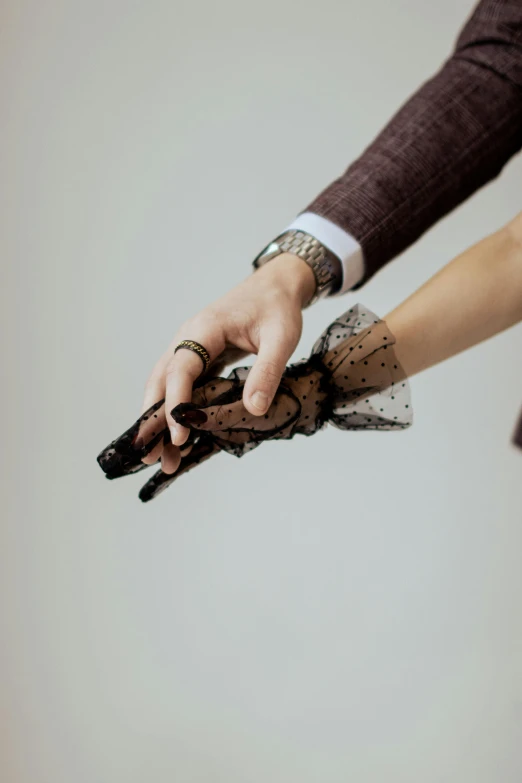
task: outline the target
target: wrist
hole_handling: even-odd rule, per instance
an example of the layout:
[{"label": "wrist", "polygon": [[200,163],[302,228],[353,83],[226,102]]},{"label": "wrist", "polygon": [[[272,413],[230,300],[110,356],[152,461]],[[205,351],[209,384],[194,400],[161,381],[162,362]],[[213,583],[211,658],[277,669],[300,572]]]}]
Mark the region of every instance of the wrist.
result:
[{"label": "wrist", "polygon": [[268,280],[280,291],[284,292],[292,298],[297,300],[301,308],[305,307],[312,299],[316,291],[317,283],[313,272],[309,265],[298,256],[288,253],[282,253],[260,268],[256,273]]}]

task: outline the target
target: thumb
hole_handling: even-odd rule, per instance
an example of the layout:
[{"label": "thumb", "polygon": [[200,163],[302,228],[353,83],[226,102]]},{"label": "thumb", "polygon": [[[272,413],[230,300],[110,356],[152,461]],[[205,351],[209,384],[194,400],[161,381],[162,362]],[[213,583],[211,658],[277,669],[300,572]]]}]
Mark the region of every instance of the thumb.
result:
[{"label": "thumb", "polygon": [[245,407],[252,415],[259,416],[266,413],[272,402],[286,367],[287,362],[295,347],[291,338],[281,332],[281,328],[278,324],[265,330],[261,336],[261,341],[257,359],[250,372],[246,381],[243,397]]}]

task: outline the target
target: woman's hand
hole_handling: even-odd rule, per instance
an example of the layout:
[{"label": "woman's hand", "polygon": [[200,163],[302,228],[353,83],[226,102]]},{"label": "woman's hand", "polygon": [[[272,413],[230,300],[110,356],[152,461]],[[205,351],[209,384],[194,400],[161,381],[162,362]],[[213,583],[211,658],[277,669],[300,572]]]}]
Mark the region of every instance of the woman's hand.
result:
[{"label": "woman's hand", "polygon": [[224,296],[185,323],[178,331],[164,355],[160,358],[147,381],[143,406],[143,412],[159,399],[166,398],[165,409],[172,442],[166,446],[161,443],[143,460],[148,464],[155,463],[161,455],[162,471],[172,474],[177,470],[189,431],[175,422],[169,413],[179,404],[191,401],[193,384],[202,371],[202,361],[198,355],[188,350],[173,351],[180,341],[184,339],[197,341],[207,349],[213,364],[233,353],[236,360],[238,355],[257,354],[257,359],[247,379],[243,397],[245,407],[253,415],[264,416],[272,401],[288,361],[299,341],[302,329],[302,309],[311,298],[315,290],[315,279],[309,266],[297,256],[283,254],[269,262]]}]

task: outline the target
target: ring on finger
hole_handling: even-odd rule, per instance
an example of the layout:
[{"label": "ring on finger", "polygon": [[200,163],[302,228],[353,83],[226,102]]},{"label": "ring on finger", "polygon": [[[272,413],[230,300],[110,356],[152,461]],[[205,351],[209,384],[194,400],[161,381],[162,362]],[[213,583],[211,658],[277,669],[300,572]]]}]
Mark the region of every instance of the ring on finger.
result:
[{"label": "ring on finger", "polygon": [[204,367],[203,371],[205,374],[209,367],[211,362],[209,353],[204,346],[197,342],[192,340],[183,340],[178,343],[174,350],[174,353],[181,349],[187,349],[197,354],[202,360]]}]

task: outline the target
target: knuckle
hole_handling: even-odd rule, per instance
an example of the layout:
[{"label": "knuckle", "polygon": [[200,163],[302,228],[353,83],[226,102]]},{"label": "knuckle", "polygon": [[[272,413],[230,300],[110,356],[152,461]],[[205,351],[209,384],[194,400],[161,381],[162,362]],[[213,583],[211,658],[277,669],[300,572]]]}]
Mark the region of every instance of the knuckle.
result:
[{"label": "knuckle", "polygon": [[194,335],[199,336],[211,329],[215,327],[218,320],[217,314],[215,314],[211,307],[206,309],[184,322],[181,328],[178,332],[179,339],[195,339]]},{"label": "knuckle", "polygon": [[256,314],[257,313],[237,307],[230,311],[229,316],[230,320],[234,325],[238,331],[249,331],[258,324],[258,318]]},{"label": "knuckle", "polygon": [[184,322],[181,327],[178,331],[178,335],[179,339],[186,339],[186,335],[196,330],[199,324],[201,316],[197,314],[197,316],[191,318]]},{"label": "knuckle", "polygon": [[220,325],[223,319],[220,313],[209,307],[200,313],[193,324],[194,328],[204,331],[215,328]]}]

